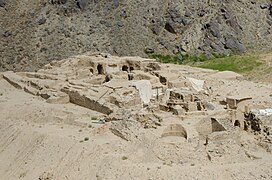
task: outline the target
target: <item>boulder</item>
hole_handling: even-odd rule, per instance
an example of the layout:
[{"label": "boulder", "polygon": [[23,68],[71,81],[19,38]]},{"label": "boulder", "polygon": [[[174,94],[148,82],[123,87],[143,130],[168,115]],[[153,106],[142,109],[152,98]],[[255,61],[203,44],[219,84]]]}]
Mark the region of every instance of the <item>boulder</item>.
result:
[{"label": "boulder", "polygon": [[54,4],[64,4],[68,1],[66,0],[52,0],[51,3]]},{"label": "boulder", "polygon": [[46,19],[47,18],[43,17],[42,18],[38,20],[38,24],[41,25],[46,23]]},{"label": "boulder", "polygon": [[78,0],[77,3],[78,7],[81,9],[85,9],[87,7],[88,3],[88,1],[86,0]]},{"label": "boulder", "polygon": [[170,21],[167,21],[165,25],[165,29],[169,32],[175,34],[176,34],[176,30],[174,22]]},{"label": "boulder", "polygon": [[238,41],[239,40],[232,36],[228,37],[226,39],[225,47],[229,49],[233,50],[239,53],[243,53],[247,50],[246,49],[243,44]]},{"label": "boulder", "polygon": [[0,0],[0,7],[5,7],[6,3],[5,4],[5,0]]},{"label": "boulder", "polygon": [[212,20],[206,25],[208,29],[209,29],[211,33],[214,37],[221,38],[220,28],[219,23],[215,20],[214,19]]}]

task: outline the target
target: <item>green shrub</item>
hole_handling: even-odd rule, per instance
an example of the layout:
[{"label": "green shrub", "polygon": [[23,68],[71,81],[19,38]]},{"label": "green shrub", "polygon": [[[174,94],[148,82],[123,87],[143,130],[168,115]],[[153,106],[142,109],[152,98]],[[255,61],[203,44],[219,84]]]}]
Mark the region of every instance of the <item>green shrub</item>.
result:
[{"label": "green shrub", "polygon": [[122,160],[127,160],[129,158],[125,156],[124,157],[123,155]]},{"label": "green shrub", "polygon": [[150,53],[149,58],[155,59],[160,62],[163,63],[172,63],[177,64],[179,61],[178,57],[174,55],[167,55],[155,54],[151,54]]},{"label": "green shrub", "polygon": [[153,58],[162,63],[184,64],[187,64],[193,66],[210,69],[222,71],[227,71],[225,70],[241,73],[246,73],[251,71],[255,68],[261,65],[262,65],[262,63],[257,61],[258,57],[259,56],[253,55],[235,55],[231,54],[227,55],[221,54],[212,54],[213,58],[209,59],[205,54],[184,54],[170,55],[166,55],[151,53],[153,54],[148,54],[149,58]]},{"label": "green shrub", "polygon": [[246,73],[251,71],[255,68],[261,65],[262,65],[262,63],[257,61],[258,57],[259,56],[249,55],[235,55],[233,56],[225,57],[221,58],[217,58],[213,59],[200,63],[196,65],[198,67],[216,70],[223,71],[227,71],[225,70],[241,73]]},{"label": "green shrub", "polygon": [[203,54],[185,54],[167,55],[158,54],[152,53],[154,54],[148,54],[149,58],[155,59],[160,62],[163,63],[183,64],[186,64],[192,62],[203,62],[208,60],[208,58]]}]

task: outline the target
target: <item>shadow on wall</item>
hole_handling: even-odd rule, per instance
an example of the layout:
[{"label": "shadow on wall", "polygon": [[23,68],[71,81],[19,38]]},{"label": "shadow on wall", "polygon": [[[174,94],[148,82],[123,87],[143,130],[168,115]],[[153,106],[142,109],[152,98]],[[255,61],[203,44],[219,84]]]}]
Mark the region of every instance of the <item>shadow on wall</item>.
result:
[{"label": "shadow on wall", "polygon": [[162,137],[174,136],[181,137],[185,137],[183,138],[187,139],[187,133],[185,129],[182,125],[178,124],[173,124],[169,125],[164,131],[163,130]]},{"label": "shadow on wall", "polygon": [[216,119],[212,118],[210,119],[204,119],[199,122],[196,126],[196,130],[197,130],[200,136],[206,136],[214,132],[226,131],[226,130]]}]

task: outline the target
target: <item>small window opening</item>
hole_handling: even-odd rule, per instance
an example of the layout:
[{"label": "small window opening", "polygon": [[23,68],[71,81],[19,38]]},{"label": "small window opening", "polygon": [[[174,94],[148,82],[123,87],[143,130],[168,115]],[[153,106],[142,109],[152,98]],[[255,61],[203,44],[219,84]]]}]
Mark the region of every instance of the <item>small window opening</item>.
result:
[{"label": "small window opening", "polygon": [[234,126],[236,126],[240,127],[241,125],[239,121],[237,119],[234,124]]},{"label": "small window opening", "polygon": [[122,65],[122,71],[127,71],[128,73],[128,66],[124,65],[123,67]]},{"label": "small window opening", "polygon": [[166,85],[167,80],[165,79],[167,78],[161,77],[160,78],[160,82],[164,85]]},{"label": "small window opening", "polygon": [[103,70],[104,72],[103,67],[101,64],[100,64],[97,66],[98,74],[103,74]]}]

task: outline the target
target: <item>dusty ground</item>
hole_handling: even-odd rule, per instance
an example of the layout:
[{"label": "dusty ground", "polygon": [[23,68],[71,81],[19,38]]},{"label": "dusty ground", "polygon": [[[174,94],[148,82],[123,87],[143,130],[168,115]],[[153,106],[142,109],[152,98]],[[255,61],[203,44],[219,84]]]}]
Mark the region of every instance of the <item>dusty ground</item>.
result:
[{"label": "dusty ground", "polygon": [[[272,179],[272,158],[271,149],[262,147],[257,135],[236,128],[230,134],[230,138],[209,141],[205,146],[205,140],[199,138],[192,125],[198,124],[204,116],[198,115],[186,117],[182,120],[169,112],[158,112],[162,119],[161,125],[155,128],[138,128],[136,138],[127,141],[113,134],[110,129],[113,122],[102,123],[98,121],[103,114],[70,103],[62,104],[49,104],[43,98],[26,93],[22,90],[17,89],[0,76],[0,175],[1,179],[58,179],[191,179]],[[213,87],[215,97],[224,97],[228,95],[240,95],[251,96],[255,102],[271,107],[272,101],[272,84],[258,84],[242,80],[221,80],[217,77],[210,78],[203,75],[216,75],[215,71],[204,70],[182,66],[169,65],[173,72],[177,70],[181,73],[198,78],[205,78],[209,86]],[[162,133],[167,126],[173,123],[180,123],[186,128],[189,138],[177,137],[162,137]],[[213,111],[207,111],[208,114],[213,114]]]}]

